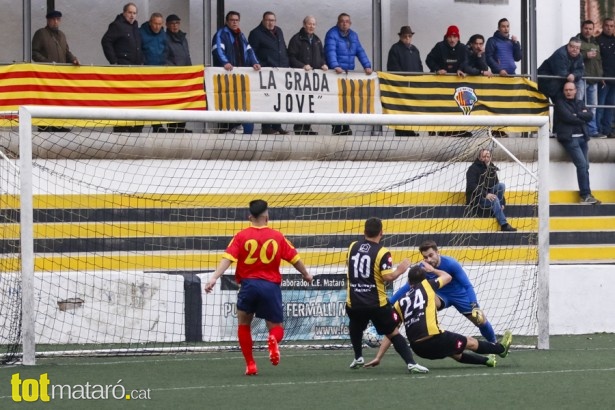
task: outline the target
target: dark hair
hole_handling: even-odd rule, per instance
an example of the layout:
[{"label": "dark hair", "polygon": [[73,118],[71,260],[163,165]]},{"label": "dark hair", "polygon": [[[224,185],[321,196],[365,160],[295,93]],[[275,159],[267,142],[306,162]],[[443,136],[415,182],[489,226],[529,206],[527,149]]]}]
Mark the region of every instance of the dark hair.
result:
[{"label": "dark hair", "polygon": [[364,233],[366,237],[371,238],[378,236],[382,230],[382,220],[376,217],[371,217],[366,220]]},{"label": "dark hair", "polygon": [[591,24],[591,25],[595,25],[595,23],[591,20],[584,20],[581,25],[582,28],[583,26]]},{"label": "dark hair", "polygon": [[476,42],[476,40],[480,39],[484,41],[483,42],[485,41],[484,36],[480,34],[473,34],[469,39],[468,44],[472,44]]},{"label": "dark hair", "polygon": [[337,19],[338,23],[339,21],[342,17],[349,17],[350,19],[350,15],[344,12],[344,13],[339,14]]},{"label": "dark hair", "polygon": [[264,20],[266,16],[269,15],[274,15],[275,17],[275,13],[271,11],[266,11],[265,13],[264,11],[263,18]]},{"label": "dark hair", "polygon": [[225,19],[225,21],[229,21],[230,16],[235,15],[240,19],[240,13],[235,11],[230,11],[226,14]]},{"label": "dark hair", "polygon": [[499,20],[498,23],[498,28],[500,27],[501,23],[505,22],[509,22],[507,18],[503,18]]},{"label": "dark hair", "polygon": [[426,272],[420,264],[418,264],[411,267],[408,273],[408,283],[411,285],[419,283],[423,281],[426,277]]},{"label": "dark hair", "polygon": [[250,202],[249,206],[249,210],[251,215],[256,218],[258,217],[266,211],[267,211],[268,207],[268,203],[264,200],[258,199],[259,200],[254,200]]},{"label": "dark hair", "polygon": [[420,246],[419,247],[419,252],[424,252],[430,249],[432,249],[437,252],[438,250],[437,244],[432,240],[427,240],[423,242],[422,242]]}]

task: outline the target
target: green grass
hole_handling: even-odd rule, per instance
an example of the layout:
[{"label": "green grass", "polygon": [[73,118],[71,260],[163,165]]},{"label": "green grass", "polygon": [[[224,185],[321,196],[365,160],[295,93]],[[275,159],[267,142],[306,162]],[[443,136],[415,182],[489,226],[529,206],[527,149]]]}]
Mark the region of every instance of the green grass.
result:
[{"label": "green grass", "polygon": [[[95,409],[141,408],[154,409],[326,409],[398,408],[511,409],[574,409],[585,408],[600,409],[615,408],[615,334],[552,337],[550,350],[513,350],[507,359],[499,359],[497,368],[462,365],[450,359],[436,361],[418,360],[431,369],[428,375],[409,375],[399,357],[391,350],[378,368],[351,370],[347,368],[352,359],[351,350],[291,350],[282,348],[282,361],[278,367],[270,366],[265,350],[255,352],[260,374],[251,377],[243,376],[245,364],[239,352],[223,352],[168,356],[104,358],[65,358],[39,359],[35,367],[12,366],[0,368],[0,408]],[[128,389],[150,389],[150,400],[57,400],[51,403],[14,403],[11,397],[11,376],[19,372],[21,379],[36,378],[46,372],[52,384],[80,384],[115,385],[121,378],[121,384]],[[364,349],[366,361],[375,353],[375,349]]]}]

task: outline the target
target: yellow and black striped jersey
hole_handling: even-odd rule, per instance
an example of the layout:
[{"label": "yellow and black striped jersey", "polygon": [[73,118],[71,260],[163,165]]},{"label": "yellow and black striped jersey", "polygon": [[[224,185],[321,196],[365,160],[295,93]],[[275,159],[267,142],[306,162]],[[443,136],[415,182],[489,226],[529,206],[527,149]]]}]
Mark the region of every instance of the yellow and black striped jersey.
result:
[{"label": "yellow and black striped jersey", "polygon": [[437,277],[433,279],[426,279],[417,285],[411,286],[409,291],[397,301],[394,307],[397,311],[404,322],[407,338],[411,342],[442,333],[443,331],[440,327],[438,321],[435,289],[436,290],[440,288],[440,283]]},{"label": "yellow and black striped jersey", "polygon": [[383,276],[391,273],[392,269],[392,257],[388,249],[377,243],[365,240],[353,242],[349,247],[347,258],[347,296],[346,301],[347,305],[353,308],[380,307],[387,305],[388,301]]}]

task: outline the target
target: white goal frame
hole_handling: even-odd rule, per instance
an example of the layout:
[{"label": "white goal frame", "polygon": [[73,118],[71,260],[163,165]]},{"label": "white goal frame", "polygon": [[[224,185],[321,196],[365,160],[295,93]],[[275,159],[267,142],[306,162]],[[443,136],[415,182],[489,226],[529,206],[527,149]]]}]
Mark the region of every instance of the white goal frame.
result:
[{"label": "white goal frame", "polygon": [[250,122],[261,123],[328,124],[369,125],[377,126],[387,124],[414,126],[463,126],[504,127],[509,126],[538,128],[538,173],[537,177],[538,195],[538,256],[537,301],[538,349],[549,349],[549,116],[543,116],[409,115],[361,114],[311,114],[248,112],[184,111],[95,108],[46,107],[40,106],[21,106],[19,110],[19,147],[21,231],[22,319],[23,365],[35,365],[35,353],[34,246],[33,223],[33,154],[32,139],[33,119],[77,119],[190,122],[194,121],[204,123],[229,122],[242,123]]}]

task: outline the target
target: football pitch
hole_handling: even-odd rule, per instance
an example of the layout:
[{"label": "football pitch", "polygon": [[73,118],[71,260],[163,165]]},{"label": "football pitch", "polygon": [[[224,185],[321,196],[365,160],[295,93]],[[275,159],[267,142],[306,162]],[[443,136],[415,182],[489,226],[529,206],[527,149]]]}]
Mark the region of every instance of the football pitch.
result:
[{"label": "football pitch", "polygon": [[[259,370],[258,376],[243,376],[245,365],[240,352],[221,352],[166,356],[38,359],[36,367],[8,366],[0,367],[0,409],[139,409],[362,409],[366,408],[479,409],[579,409],[583,408],[604,409],[615,408],[615,334],[592,334],[594,335],[552,336],[550,350],[513,349],[507,358],[498,360],[496,368],[460,364],[450,359],[436,361],[418,360],[431,369],[427,375],[410,375],[400,358],[391,350],[377,368],[352,370],[347,368],[353,357],[351,350],[309,350],[281,349],[282,358],[278,367],[269,364],[267,350],[257,350],[255,354]],[[375,349],[365,348],[364,356],[368,361],[375,353]],[[55,397],[43,402],[44,395],[50,396],[53,387]],[[64,398],[57,397],[63,385]]]}]

